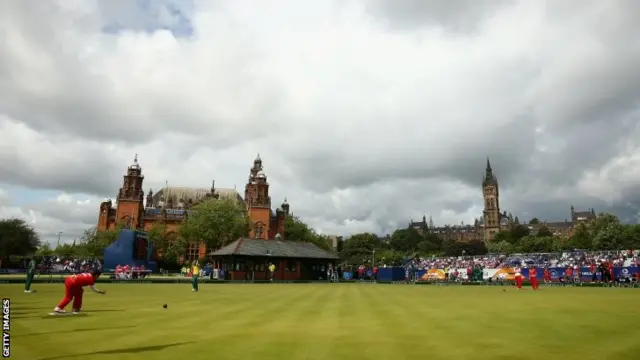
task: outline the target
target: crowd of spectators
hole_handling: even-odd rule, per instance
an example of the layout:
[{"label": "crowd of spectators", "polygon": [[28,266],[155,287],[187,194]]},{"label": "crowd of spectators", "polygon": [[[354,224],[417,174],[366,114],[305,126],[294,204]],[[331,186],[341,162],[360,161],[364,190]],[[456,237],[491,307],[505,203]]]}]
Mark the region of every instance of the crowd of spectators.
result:
[{"label": "crowd of spectators", "polygon": [[146,277],[150,272],[150,270],[147,270],[143,265],[139,266],[136,265],[132,266],[126,264],[124,265],[117,265],[113,272],[112,278],[122,280],[129,280],[142,279]]},{"label": "crowd of spectators", "polygon": [[408,267],[412,265],[419,270],[431,269],[468,268],[474,268],[479,267],[485,269],[494,269],[508,267],[525,267],[534,266],[543,268],[546,267],[588,267],[591,265],[597,265],[603,262],[610,262],[616,267],[625,267],[638,266],[640,263],[639,259],[640,251],[625,250],[625,251],[592,252],[582,251],[577,251],[558,253],[530,254],[515,254],[511,255],[491,254],[479,256],[442,257],[420,258],[413,259],[407,263]]},{"label": "crowd of spectators", "polygon": [[99,259],[89,258],[59,257],[57,256],[47,256],[36,259],[36,270],[41,274],[69,274],[78,273],[91,270],[92,269],[98,269],[102,270],[102,264]]}]

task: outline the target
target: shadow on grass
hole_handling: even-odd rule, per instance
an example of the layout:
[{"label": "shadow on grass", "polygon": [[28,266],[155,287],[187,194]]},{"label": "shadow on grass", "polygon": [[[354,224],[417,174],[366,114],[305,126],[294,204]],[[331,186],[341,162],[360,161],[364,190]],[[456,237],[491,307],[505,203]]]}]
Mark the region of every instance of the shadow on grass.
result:
[{"label": "shadow on grass", "polygon": [[99,351],[78,354],[59,356],[54,357],[42,358],[39,360],[47,360],[68,359],[72,358],[85,357],[95,355],[107,355],[130,354],[135,354],[148,352],[153,351],[158,351],[163,350],[167,348],[195,343],[193,340],[188,342],[170,343],[170,344],[150,346],[139,347],[135,347],[119,349]]},{"label": "shadow on grass", "polygon": [[11,309],[12,313],[16,312],[27,311],[32,311],[47,310],[52,308],[49,306],[46,307],[42,306],[38,307],[26,306],[14,305],[13,303]]},{"label": "shadow on grass", "polygon": [[24,308],[19,310],[13,311],[12,309],[12,318],[16,319],[37,318],[47,319],[50,318],[64,318],[85,316],[91,313],[114,312],[121,312],[126,310],[120,309],[112,309],[90,310],[83,310],[81,313],[72,315],[69,312],[65,315],[59,315],[55,316],[46,314],[47,315],[42,315],[41,311],[49,308],[33,308],[38,312],[26,311]]},{"label": "shadow on grass", "polygon": [[[134,328],[138,326],[131,325],[131,326],[96,327],[94,328],[83,328],[73,329],[65,332],[69,333],[70,332],[87,332],[91,331],[114,330],[119,330],[123,329]],[[24,338],[34,336],[49,335],[58,334],[61,332],[58,330],[56,331],[31,333],[18,335],[13,335],[12,338]]]}]

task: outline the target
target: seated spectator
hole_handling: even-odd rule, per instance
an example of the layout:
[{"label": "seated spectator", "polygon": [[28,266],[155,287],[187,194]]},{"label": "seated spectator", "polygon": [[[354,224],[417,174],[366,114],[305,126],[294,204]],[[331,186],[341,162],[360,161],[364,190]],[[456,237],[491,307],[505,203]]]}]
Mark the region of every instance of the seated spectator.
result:
[{"label": "seated spectator", "polygon": [[117,265],[116,270],[115,268],[116,279],[123,279],[123,267],[121,265]]},{"label": "seated spectator", "polygon": [[128,264],[123,267],[124,279],[130,280],[131,278],[131,268]]}]

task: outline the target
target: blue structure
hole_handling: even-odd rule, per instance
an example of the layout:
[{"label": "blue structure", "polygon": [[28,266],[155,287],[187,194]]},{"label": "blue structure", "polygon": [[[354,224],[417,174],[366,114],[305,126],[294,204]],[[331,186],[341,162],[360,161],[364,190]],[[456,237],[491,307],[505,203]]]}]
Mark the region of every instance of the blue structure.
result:
[{"label": "blue structure", "polygon": [[114,269],[119,265],[139,266],[143,266],[148,270],[155,272],[157,267],[156,262],[152,260],[153,247],[148,238],[147,233],[138,231],[128,230],[121,230],[115,242],[108,246],[104,252],[104,261],[103,268],[108,271]]},{"label": "blue structure", "polygon": [[384,282],[391,282],[404,281],[406,273],[404,267],[387,267],[385,268],[378,268],[378,276],[377,280]]}]

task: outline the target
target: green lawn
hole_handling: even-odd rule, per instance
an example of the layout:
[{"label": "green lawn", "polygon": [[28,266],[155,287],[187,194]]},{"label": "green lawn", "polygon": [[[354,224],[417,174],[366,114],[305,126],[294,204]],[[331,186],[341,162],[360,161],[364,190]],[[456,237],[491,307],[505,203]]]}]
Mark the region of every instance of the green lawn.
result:
[{"label": "green lawn", "polygon": [[429,286],[362,284],[228,284],[202,285],[199,293],[191,293],[189,284],[98,284],[110,293],[105,296],[85,292],[85,316],[51,317],[47,316],[63,294],[63,285],[35,284],[36,294],[24,294],[20,285],[1,284],[0,295],[12,299],[12,359],[36,360],[41,359],[204,359],[211,360],[234,359],[436,359],[457,360],[579,359],[620,360],[639,358],[640,346],[640,291],[636,289],[594,288],[544,288],[538,292],[529,291],[517,292],[512,288],[495,286]]}]

